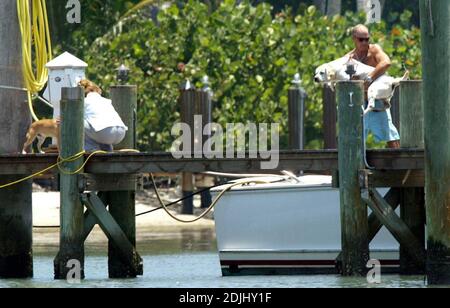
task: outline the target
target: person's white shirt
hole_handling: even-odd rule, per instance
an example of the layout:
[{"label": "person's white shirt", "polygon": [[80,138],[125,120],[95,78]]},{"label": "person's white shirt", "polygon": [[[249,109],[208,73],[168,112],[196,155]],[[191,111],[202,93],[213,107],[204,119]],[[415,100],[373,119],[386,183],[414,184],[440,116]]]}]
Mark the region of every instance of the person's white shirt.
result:
[{"label": "person's white shirt", "polygon": [[127,131],[128,129],[114,108],[111,100],[103,97],[99,94],[95,92],[91,92],[86,96],[84,104],[84,118],[92,127],[96,132],[104,129],[110,127],[124,127]]}]

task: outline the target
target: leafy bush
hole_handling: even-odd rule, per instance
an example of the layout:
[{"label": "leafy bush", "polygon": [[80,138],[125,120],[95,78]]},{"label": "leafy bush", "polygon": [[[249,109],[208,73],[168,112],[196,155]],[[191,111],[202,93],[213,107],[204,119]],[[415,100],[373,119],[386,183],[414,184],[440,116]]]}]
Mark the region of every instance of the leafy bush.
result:
[{"label": "leafy bush", "polygon": [[[321,64],[340,57],[353,48],[350,32],[351,27],[365,20],[365,16],[351,13],[331,18],[320,15],[314,7],[309,7],[303,15],[294,16],[289,8],[273,17],[270,6],[263,3],[253,7],[247,0],[237,5],[235,0],[225,0],[212,14],[206,5],[199,1],[189,0],[183,8],[173,5],[160,12],[156,23],[139,13],[124,20],[122,26],[97,39],[87,54],[90,77],[102,85],[105,90],[116,82],[114,69],[124,62],[132,70],[130,82],[139,86],[138,119],[138,129],[140,150],[168,150],[173,140],[170,134],[172,125],[180,119],[178,101],[180,84],[188,78],[198,86],[203,75],[209,75],[214,95],[215,107],[212,119],[220,124],[242,122],[268,123],[277,122],[281,124],[281,147],[287,146],[287,93],[295,73],[300,72],[308,97],[306,115],[306,134],[307,148],[320,148],[322,144],[322,103],[320,87],[313,83],[313,71]],[[409,25],[410,12],[402,15],[401,22],[388,32],[384,23],[371,25],[372,36],[394,60],[390,72],[392,76],[403,75],[403,65],[410,69],[413,77],[420,77],[420,30]]]}]

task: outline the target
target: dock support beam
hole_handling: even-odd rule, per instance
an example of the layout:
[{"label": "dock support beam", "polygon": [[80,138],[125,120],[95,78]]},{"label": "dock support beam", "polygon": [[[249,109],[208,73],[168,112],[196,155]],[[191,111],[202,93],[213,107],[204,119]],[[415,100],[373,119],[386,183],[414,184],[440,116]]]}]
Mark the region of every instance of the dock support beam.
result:
[{"label": "dock support beam", "polygon": [[427,273],[428,283],[432,285],[450,285],[450,93],[449,89],[450,81],[450,50],[448,46],[448,39],[450,35],[450,0],[420,0],[423,79],[424,131],[425,145],[425,169],[426,185],[425,189],[427,225]]},{"label": "dock support beam", "polygon": [[[27,278],[33,276],[32,250],[32,182],[27,181],[0,191],[0,278]],[[17,4],[15,0],[1,0],[0,5],[0,51],[0,85],[12,87],[23,88],[22,59],[21,39],[17,15]],[[31,122],[26,102],[26,92],[20,90],[0,88],[0,95],[1,123],[0,132],[2,136],[0,140],[0,154],[20,153],[25,139],[26,132]],[[21,177],[11,176],[1,176],[0,184],[6,184],[14,181]]]},{"label": "dock support beam", "polygon": [[358,175],[360,170],[364,168],[363,157],[363,146],[362,107],[364,96],[363,82],[352,81],[350,82],[338,82],[337,87],[338,119],[339,126],[338,151],[339,180],[341,215],[342,241],[342,249],[341,261],[342,263],[342,276],[361,276],[366,274],[367,270],[366,266],[369,259],[368,224],[368,212],[367,207],[362,201]]},{"label": "dock support beam", "polygon": [[[128,129],[127,133],[123,141],[115,147],[115,150],[131,149],[135,149],[137,145],[136,138],[136,122],[137,100],[137,87],[132,85],[124,85],[122,86],[116,86],[111,88],[111,96],[114,107],[121,117]],[[136,248],[136,231],[135,208],[135,202],[136,184],[130,186],[129,190],[123,191],[112,191],[107,193],[109,196],[109,212],[120,227],[133,247]],[[109,243],[108,258],[109,278],[134,278],[138,275],[142,275],[142,266],[136,266],[140,262],[130,264],[129,259],[124,259],[119,248],[110,240]],[[125,175],[133,179],[134,175]]]},{"label": "dock support beam", "polygon": [[[424,148],[423,129],[422,83],[420,80],[402,81],[400,87],[400,123],[401,147],[406,148]],[[401,218],[412,232],[422,249],[423,256],[425,253],[425,203],[424,188],[403,188],[401,198]],[[400,247],[400,273],[403,275],[420,275],[425,273],[425,259],[419,260],[419,262],[409,254],[407,249],[402,244]]]},{"label": "dock support beam", "polygon": [[[84,241],[83,237],[84,223],[84,207],[81,202],[80,196],[79,179],[79,174],[74,175],[62,173],[60,175],[60,199],[61,203],[60,216],[61,223],[60,234],[60,250],[54,262],[55,279],[67,279],[68,274],[71,269],[69,264],[76,262],[80,265],[81,272],[79,277],[84,278]],[[81,152],[84,148],[84,90],[80,87],[74,88],[62,88],[61,111],[61,145],[60,154],[62,158],[68,158]],[[73,172],[77,170],[82,166],[84,158],[82,157],[74,161],[63,163],[61,167],[66,171]]]}]

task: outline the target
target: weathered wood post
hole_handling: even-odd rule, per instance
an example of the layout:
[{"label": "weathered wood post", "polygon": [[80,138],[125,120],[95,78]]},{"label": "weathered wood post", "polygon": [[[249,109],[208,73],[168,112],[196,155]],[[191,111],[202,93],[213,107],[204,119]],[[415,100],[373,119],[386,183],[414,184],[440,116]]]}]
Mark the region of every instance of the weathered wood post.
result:
[{"label": "weathered wood post", "polygon": [[366,265],[369,259],[368,224],[368,213],[366,205],[362,202],[358,176],[359,170],[364,168],[363,158],[362,154],[363,146],[362,108],[364,96],[363,82],[357,81],[339,82],[337,86],[338,119],[339,127],[338,150],[339,181],[341,214],[342,242],[342,275],[347,276],[357,276],[364,275],[367,271]]},{"label": "weathered wood post", "polygon": [[443,284],[450,285],[450,139],[450,93],[449,89],[450,79],[450,50],[448,46],[448,40],[450,36],[450,0],[420,0],[423,79],[424,131],[425,147],[425,188],[427,227],[427,271],[428,283],[434,285]]},{"label": "weathered wood post", "polygon": [[398,129],[400,129],[401,117],[400,97],[400,91],[398,87],[394,90],[394,94],[391,100],[391,106],[390,110],[393,124]]},{"label": "weathered wood post", "polygon": [[[208,124],[212,123],[212,112],[213,106],[212,99],[213,93],[211,89],[208,77],[204,76],[202,80],[203,84],[203,88],[197,92],[196,103],[196,114],[202,115],[202,136],[203,136],[201,145],[203,149],[203,144],[211,137],[212,133],[210,130],[206,131],[204,129]],[[213,184],[211,179],[204,175],[197,175],[196,177],[195,186],[200,189],[204,189],[209,186],[212,186]],[[210,190],[206,190],[201,193],[201,208],[207,208],[211,205],[212,201]]]},{"label": "weathered wood post", "polygon": [[[423,117],[422,94],[422,81],[414,80],[401,82],[399,93],[400,97],[399,101],[400,117],[400,138],[401,147],[406,148],[424,148],[423,129]],[[425,197],[423,188],[403,188],[401,198],[401,218],[415,236],[423,248],[423,252],[425,256]],[[426,260],[422,260],[419,264],[415,258],[411,257],[406,248],[400,245],[400,272],[404,275],[417,275],[425,273],[425,266]]]},{"label": "weathered wood post", "polygon": [[125,125],[128,127],[128,130],[123,141],[117,145],[113,146],[115,150],[130,149],[135,149],[137,145],[136,125],[137,113],[137,86],[133,85],[121,85],[111,87],[111,97],[113,105],[116,111],[117,111]]},{"label": "weathered wood post", "polygon": [[[128,179],[129,185],[128,190],[108,192],[109,198],[109,211],[132,245],[136,248],[136,230],[135,209],[136,175],[125,175]],[[128,129],[127,133],[124,139],[120,144],[115,146],[115,150],[131,149],[135,149],[137,145],[136,138],[136,122],[137,100],[137,87],[134,85],[120,85],[111,88],[111,96],[113,105]],[[110,278],[134,278],[138,275],[142,275],[142,267],[138,264],[130,264],[123,260],[121,252],[110,240],[109,242],[108,265]],[[124,178],[124,174],[119,176]]]},{"label": "weathered wood post", "polygon": [[[194,132],[194,121],[195,109],[196,91],[190,85],[189,80],[181,90],[180,99],[181,119],[182,123],[187,124],[191,129],[191,147],[190,151],[192,155],[194,152],[195,139]],[[182,175],[182,185],[183,197],[189,196],[193,193],[194,189],[193,173],[185,172]],[[194,207],[193,204],[193,197],[189,197],[183,201],[181,212],[183,214],[193,214]],[[187,153],[186,149],[183,149],[183,152]]]},{"label": "weathered wood post", "polygon": [[337,142],[336,138],[337,134],[336,124],[337,118],[336,97],[336,93],[329,87],[325,85],[323,88],[323,123],[324,145],[324,149],[337,149]]},{"label": "weathered wood post", "polygon": [[[60,219],[61,223],[60,234],[60,250],[54,262],[55,279],[67,279],[70,270],[73,273],[71,266],[80,266],[80,278],[84,278],[84,241],[83,237],[84,219],[84,207],[81,201],[79,183],[79,174],[66,174],[63,172],[60,176]],[[84,90],[80,87],[74,88],[63,88],[61,99],[61,143],[60,156],[64,158],[72,157],[84,150]],[[71,162],[63,163],[61,167],[66,171],[71,172],[76,172],[82,165],[85,158],[81,157]]]},{"label": "weathered wood post", "polygon": [[[2,136],[0,140],[0,154],[20,153],[25,139],[26,132],[31,122],[26,100],[26,92],[13,88],[22,88],[24,83],[21,65],[22,61],[21,36],[17,16],[17,4],[15,0],[0,1],[0,43],[0,81],[0,99],[1,119],[0,132]],[[32,250],[32,182],[28,181],[0,190],[0,278],[27,278],[33,276]],[[13,182],[21,177],[13,176],[1,176],[1,184]]]},{"label": "weathered wood post", "polygon": [[300,76],[296,74],[292,83],[292,87],[288,91],[288,102],[289,110],[288,114],[289,120],[289,148],[295,150],[304,150],[304,125],[305,105],[305,101],[307,97],[305,90],[301,87],[301,83]]}]

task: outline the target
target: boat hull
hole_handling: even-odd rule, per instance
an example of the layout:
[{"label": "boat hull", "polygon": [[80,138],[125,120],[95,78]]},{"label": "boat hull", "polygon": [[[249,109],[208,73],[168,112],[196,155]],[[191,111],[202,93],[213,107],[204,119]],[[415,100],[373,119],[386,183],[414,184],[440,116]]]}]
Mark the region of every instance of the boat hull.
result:
[{"label": "boat hull", "polygon": [[[331,274],[339,272],[339,264],[335,261],[341,249],[341,234],[339,190],[331,188],[330,177],[314,178],[303,178],[304,183],[296,184],[267,184],[235,189],[225,194],[216,207],[214,212],[218,249],[223,275],[280,274]],[[389,232],[383,227],[370,245],[372,259],[378,259],[387,273],[398,270],[399,245]],[[218,190],[213,192],[213,197],[217,194]],[[381,193],[387,192],[384,188]]]}]

